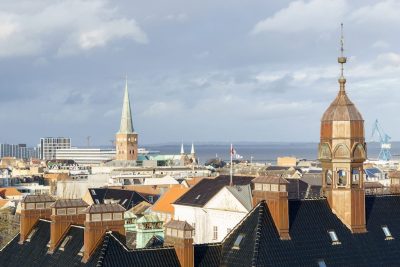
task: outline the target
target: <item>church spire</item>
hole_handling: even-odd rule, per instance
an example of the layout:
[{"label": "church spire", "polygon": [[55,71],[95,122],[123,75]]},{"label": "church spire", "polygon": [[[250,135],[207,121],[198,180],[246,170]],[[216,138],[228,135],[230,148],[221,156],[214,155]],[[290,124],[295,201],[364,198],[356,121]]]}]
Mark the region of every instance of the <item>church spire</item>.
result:
[{"label": "church spire", "polygon": [[192,142],[191,150],[191,154],[194,155],[195,154],[194,143]]},{"label": "church spire", "polygon": [[182,141],[181,146],[181,153],[180,151],[181,155],[185,154],[184,149],[184,145]]},{"label": "church spire", "polygon": [[339,57],[338,58],[338,63],[341,64],[341,74],[339,78],[340,89],[339,94],[345,94],[345,86],[346,80],[344,76],[344,65],[347,61],[347,59],[344,55],[344,42],[343,27],[343,23],[341,23],[341,36],[340,40],[341,48],[341,53]]},{"label": "church spire", "polygon": [[125,88],[123,104],[122,111],[120,127],[119,133],[131,133],[134,131],[133,128],[132,119],[130,102],[129,98],[128,85],[127,77],[126,76],[126,81]]}]

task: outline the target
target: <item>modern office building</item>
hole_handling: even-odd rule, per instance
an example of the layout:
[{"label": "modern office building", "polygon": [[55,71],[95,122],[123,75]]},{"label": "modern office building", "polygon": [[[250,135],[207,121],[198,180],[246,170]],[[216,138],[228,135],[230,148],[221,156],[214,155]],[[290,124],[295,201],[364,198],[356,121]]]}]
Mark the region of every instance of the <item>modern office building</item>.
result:
[{"label": "modern office building", "polygon": [[74,160],[77,164],[82,165],[90,165],[99,164],[105,161],[114,159],[116,154],[115,150],[108,149],[92,148],[71,148],[67,149],[56,149],[56,160]]},{"label": "modern office building", "polygon": [[8,144],[2,143],[4,144],[0,144],[0,158],[7,157],[13,157],[18,159],[22,159],[39,158],[40,156],[40,148],[38,147],[27,147],[26,144]]},{"label": "modern office building", "polygon": [[40,158],[44,160],[49,160],[56,159],[56,150],[61,149],[70,149],[71,147],[71,139],[66,137],[46,137],[40,139],[40,146],[41,156]]}]

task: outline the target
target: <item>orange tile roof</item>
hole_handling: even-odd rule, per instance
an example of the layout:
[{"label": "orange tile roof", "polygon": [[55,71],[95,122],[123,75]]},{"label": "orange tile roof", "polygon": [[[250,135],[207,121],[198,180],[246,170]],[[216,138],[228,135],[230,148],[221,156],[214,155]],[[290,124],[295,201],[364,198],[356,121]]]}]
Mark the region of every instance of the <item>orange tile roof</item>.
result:
[{"label": "orange tile roof", "polygon": [[9,196],[19,196],[23,194],[21,193],[14,187],[3,187],[5,188],[0,188],[0,196],[3,198],[5,198]]},{"label": "orange tile roof", "polygon": [[172,187],[159,198],[157,202],[153,205],[152,210],[158,212],[170,213],[173,214],[174,212],[174,207],[170,204],[172,203],[179,198],[189,190],[189,188],[181,187]]}]

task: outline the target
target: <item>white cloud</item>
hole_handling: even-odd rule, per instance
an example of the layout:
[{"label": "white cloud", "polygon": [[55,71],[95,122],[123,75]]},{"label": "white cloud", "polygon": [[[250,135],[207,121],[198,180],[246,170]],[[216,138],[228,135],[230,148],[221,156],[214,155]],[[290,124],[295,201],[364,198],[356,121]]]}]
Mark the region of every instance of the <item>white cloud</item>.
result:
[{"label": "white cloud", "polygon": [[290,3],[288,7],[282,9],[273,15],[257,23],[253,28],[252,33],[257,34],[263,32],[277,32],[290,33],[304,31],[313,31],[320,32],[331,29],[336,28],[338,24],[342,19],[347,10],[347,5],[345,0],[312,0],[307,2],[302,0],[298,0]]},{"label": "white cloud", "polygon": [[400,1],[389,0],[385,1],[380,1],[374,4],[363,6],[356,10],[350,15],[350,19],[354,22],[359,23],[365,23],[371,25],[376,24],[400,23],[400,18],[399,14],[400,10]]},{"label": "white cloud", "polygon": [[122,39],[130,39],[138,43],[147,43],[147,37],[145,33],[132,18],[126,18],[119,14],[118,9],[112,7],[110,1],[102,0],[85,1],[75,0],[51,1],[42,0],[36,2],[36,5],[19,6],[8,5],[4,2],[0,3],[0,7],[3,11],[0,15],[0,57],[20,55],[36,55],[49,50],[58,51],[59,54],[72,54],[84,50],[89,50],[98,47],[104,46],[115,40]]},{"label": "white cloud", "polygon": [[373,48],[378,48],[385,49],[390,47],[390,44],[388,42],[381,40],[379,40],[375,42],[372,45]]}]

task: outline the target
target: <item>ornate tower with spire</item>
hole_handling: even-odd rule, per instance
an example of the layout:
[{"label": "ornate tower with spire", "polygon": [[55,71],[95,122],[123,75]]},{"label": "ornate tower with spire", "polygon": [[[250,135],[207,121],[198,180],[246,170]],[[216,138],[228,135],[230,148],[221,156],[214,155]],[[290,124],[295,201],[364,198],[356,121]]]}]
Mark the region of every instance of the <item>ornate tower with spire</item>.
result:
[{"label": "ornate tower with spire", "polygon": [[338,63],[341,64],[341,74],[338,81],[340,86],[339,93],[324,114],[321,120],[321,131],[319,149],[319,159],[322,165],[323,173],[323,190],[333,211],[344,224],[354,233],[361,233],[366,231],[365,210],[365,198],[363,168],[363,163],[366,158],[366,146],[364,134],[364,121],[361,114],[347,96],[345,89],[346,80],[343,73],[344,65],[348,59],[343,54],[343,25],[342,23],[341,46],[341,54],[338,58]]},{"label": "ornate tower with spire", "polygon": [[138,147],[138,134],[134,131],[133,127],[130,102],[128,89],[127,78],[126,80],[124,96],[122,111],[121,119],[120,128],[116,135],[116,160],[137,160],[138,154],[137,155]]}]

